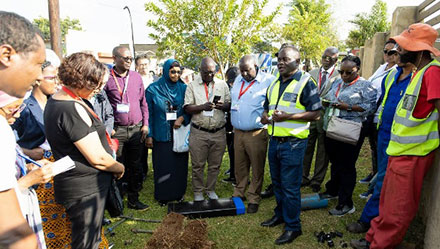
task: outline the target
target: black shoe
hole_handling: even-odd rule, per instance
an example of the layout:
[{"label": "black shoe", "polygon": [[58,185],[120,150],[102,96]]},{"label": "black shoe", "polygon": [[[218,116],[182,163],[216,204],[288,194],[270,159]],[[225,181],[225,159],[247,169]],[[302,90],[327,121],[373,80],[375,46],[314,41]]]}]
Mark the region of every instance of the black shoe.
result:
[{"label": "black shoe", "polygon": [[364,178],[360,180],[359,179],[359,183],[364,184],[369,184],[372,179],[374,176],[371,172],[369,175],[368,175]]},{"label": "black shoe", "polygon": [[290,243],[294,240],[301,235],[302,235],[302,232],[300,231],[284,231],[282,235],[274,241],[276,245],[280,245]]},{"label": "black shoe", "polygon": [[268,185],[266,189],[261,193],[261,198],[263,198],[263,199],[272,197],[274,194],[273,188],[273,184],[269,184],[271,185]]},{"label": "black shoe", "polygon": [[256,213],[258,211],[259,205],[260,204],[250,203],[248,204],[247,213],[249,214]]},{"label": "black shoe", "polygon": [[230,175],[230,169],[227,169],[229,170],[225,171],[224,175]]},{"label": "black shoe", "polygon": [[339,205],[335,207],[335,208],[328,211],[330,215],[341,217],[347,214],[351,214],[355,212],[355,208],[354,206],[350,207],[348,205],[340,206]]},{"label": "black shoe", "polygon": [[335,196],[330,194],[326,192],[321,193],[319,195],[320,199],[326,199],[330,200],[333,199],[337,199],[338,197],[336,194]]},{"label": "black shoe", "polygon": [[312,191],[316,193],[320,192],[321,188],[320,185],[312,185],[310,186],[312,190]]},{"label": "black shoe", "polygon": [[357,222],[349,224],[346,228],[347,230],[348,231],[352,233],[364,233],[368,231],[370,227],[370,225],[371,224],[360,221],[357,221]]},{"label": "black shoe", "polygon": [[261,226],[266,227],[273,227],[278,225],[284,223],[284,220],[283,219],[278,217],[275,214],[273,217],[268,220],[265,221],[260,224]]},{"label": "black shoe", "polygon": [[138,200],[134,202],[132,202],[128,201],[128,208],[138,210],[145,210],[149,208],[149,206],[148,205],[143,203]]},{"label": "black shoe", "polygon": [[351,248],[360,249],[369,249],[370,247],[370,242],[369,242],[364,239],[360,239],[358,240],[352,240],[350,244],[353,247]]}]

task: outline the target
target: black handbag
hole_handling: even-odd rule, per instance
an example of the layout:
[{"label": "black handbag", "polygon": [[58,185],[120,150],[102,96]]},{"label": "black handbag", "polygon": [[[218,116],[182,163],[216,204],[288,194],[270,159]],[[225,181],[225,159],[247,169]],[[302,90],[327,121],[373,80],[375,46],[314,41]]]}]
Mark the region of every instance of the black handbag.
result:
[{"label": "black handbag", "polygon": [[121,215],[123,215],[123,211],[124,207],[123,204],[123,200],[116,182],[115,178],[111,179],[111,184],[109,189],[107,198],[106,203],[106,209],[109,213],[111,217],[117,217]]}]

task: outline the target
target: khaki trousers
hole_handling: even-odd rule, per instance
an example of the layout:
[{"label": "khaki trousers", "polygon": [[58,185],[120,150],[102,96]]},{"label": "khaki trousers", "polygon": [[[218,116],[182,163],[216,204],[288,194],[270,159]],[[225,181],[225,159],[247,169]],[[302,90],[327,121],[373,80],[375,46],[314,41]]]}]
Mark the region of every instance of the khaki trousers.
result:
[{"label": "khaki trousers", "polygon": [[235,185],[233,196],[244,197],[246,188],[249,180],[250,170],[252,167],[252,176],[249,187],[247,191],[246,198],[248,199],[249,203],[258,204],[261,199],[260,195],[262,187],[268,140],[268,135],[266,130],[262,129],[251,131],[243,131],[235,129],[234,142],[236,187]]},{"label": "khaki trousers", "polygon": [[[226,133],[224,128],[214,133],[207,132],[191,127],[189,142],[189,151],[191,156],[192,168],[192,178],[193,192],[203,192],[204,190],[211,191],[215,191],[215,187],[216,183],[226,146]],[[204,184],[204,169],[206,163],[208,163],[207,178],[206,184]]]}]

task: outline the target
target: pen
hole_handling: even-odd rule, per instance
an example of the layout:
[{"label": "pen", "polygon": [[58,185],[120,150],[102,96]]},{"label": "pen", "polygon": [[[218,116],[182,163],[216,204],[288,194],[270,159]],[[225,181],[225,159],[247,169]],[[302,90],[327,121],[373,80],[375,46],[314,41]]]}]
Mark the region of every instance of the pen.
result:
[{"label": "pen", "polygon": [[41,167],[43,166],[32,159],[20,153],[17,153],[17,155],[26,160],[32,163],[33,164],[34,164],[39,167]]}]

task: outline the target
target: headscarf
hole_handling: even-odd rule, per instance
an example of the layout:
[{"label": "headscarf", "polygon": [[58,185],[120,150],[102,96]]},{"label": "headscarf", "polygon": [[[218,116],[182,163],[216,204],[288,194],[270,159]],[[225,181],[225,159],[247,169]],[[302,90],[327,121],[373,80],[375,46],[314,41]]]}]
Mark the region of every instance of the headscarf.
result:
[{"label": "headscarf", "polygon": [[169,76],[169,71],[171,67],[172,64],[178,60],[173,59],[169,59],[164,63],[163,68],[163,74],[161,78],[159,78],[158,83],[165,96],[168,96],[169,100],[171,101],[174,106],[177,103],[174,103],[178,94],[179,94],[179,83],[180,83],[184,84],[182,80],[180,79],[176,82],[171,81],[170,77]]},{"label": "headscarf", "polygon": [[16,101],[17,99],[18,101],[18,98],[11,96],[6,93],[2,91],[0,91],[0,108],[4,107]]}]

